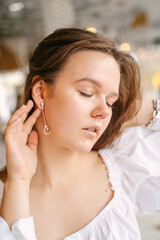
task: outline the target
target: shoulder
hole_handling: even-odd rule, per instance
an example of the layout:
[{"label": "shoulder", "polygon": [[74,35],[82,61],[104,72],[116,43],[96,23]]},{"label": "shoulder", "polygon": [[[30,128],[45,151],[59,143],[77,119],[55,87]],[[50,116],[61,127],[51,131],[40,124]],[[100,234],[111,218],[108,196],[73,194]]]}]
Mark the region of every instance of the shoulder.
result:
[{"label": "shoulder", "polygon": [[159,203],[160,195],[160,149],[159,145],[160,135],[160,131],[153,131],[150,129],[140,126],[138,127],[132,127],[124,130],[122,134],[117,139],[112,146],[107,149],[100,151],[102,156],[106,163],[110,166],[117,165],[121,176],[121,181],[123,189],[130,199],[134,205],[136,210],[136,214],[152,214],[156,212],[160,207],[160,201]]},{"label": "shoulder", "polygon": [[131,127],[124,130],[118,138],[117,138],[112,147],[113,147],[115,153],[118,153],[119,157],[123,155],[123,157],[138,156],[136,155],[140,156],[140,154],[143,154],[143,156],[147,156],[148,157],[148,153],[153,153],[152,157],[153,156],[154,158],[154,151],[156,154],[160,154],[159,142],[160,138],[160,131],[153,131],[150,129],[146,127],[142,126],[137,126],[135,127]]},{"label": "shoulder", "polygon": [[137,180],[137,178],[141,179],[150,176],[154,177],[155,176],[160,176],[160,149],[159,145],[160,135],[160,131],[153,131],[147,128],[142,126],[132,127],[125,129],[110,148],[111,154],[119,166],[124,175],[128,175],[129,179],[133,178]]}]

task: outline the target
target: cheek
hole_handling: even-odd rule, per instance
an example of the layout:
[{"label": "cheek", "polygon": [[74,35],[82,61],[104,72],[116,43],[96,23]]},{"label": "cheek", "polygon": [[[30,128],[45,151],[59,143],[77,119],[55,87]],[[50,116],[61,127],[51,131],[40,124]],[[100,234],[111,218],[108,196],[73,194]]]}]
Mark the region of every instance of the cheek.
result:
[{"label": "cheek", "polygon": [[105,119],[104,119],[103,123],[103,127],[104,131],[103,132],[105,131],[109,124],[111,120],[112,116],[112,114],[111,114]]},{"label": "cheek", "polygon": [[82,101],[72,96],[65,99],[58,99],[60,100],[55,102],[48,104],[53,107],[51,109],[49,106],[49,110],[48,121],[52,126],[53,127],[58,128],[62,127],[61,128],[65,129],[70,130],[71,126],[73,130],[74,124],[81,124],[83,127],[83,123],[82,120],[84,120],[87,115],[88,110]]}]

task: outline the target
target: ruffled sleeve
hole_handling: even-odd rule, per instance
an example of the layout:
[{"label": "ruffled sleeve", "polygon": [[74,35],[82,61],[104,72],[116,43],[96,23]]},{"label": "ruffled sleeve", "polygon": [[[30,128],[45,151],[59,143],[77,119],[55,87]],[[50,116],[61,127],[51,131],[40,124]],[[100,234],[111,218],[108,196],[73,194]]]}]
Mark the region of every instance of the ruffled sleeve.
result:
[{"label": "ruffled sleeve", "polygon": [[[153,214],[160,211],[160,131],[155,131],[143,126],[139,126],[137,127],[131,127],[125,130],[121,135],[115,142],[112,149],[115,158],[117,162],[122,173],[122,185],[124,190],[129,197],[134,206],[133,208],[136,215],[148,215]],[[160,128],[160,119],[159,122],[157,126]]]}]

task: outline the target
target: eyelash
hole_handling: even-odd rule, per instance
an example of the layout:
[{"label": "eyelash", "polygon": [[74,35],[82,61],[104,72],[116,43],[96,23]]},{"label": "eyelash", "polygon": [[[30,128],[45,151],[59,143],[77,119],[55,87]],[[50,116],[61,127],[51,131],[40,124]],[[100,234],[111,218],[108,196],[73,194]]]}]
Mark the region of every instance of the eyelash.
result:
[{"label": "eyelash", "polygon": [[80,94],[83,96],[90,97],[94,96],[92,94],[90,95],[83,92],[80,92]]},{"label": "eyelash", "polygon": [[[92,97],[93,95],[92,94],[90,95],[83,92],[80,92],[81,95],[87,97]],[[108,107],[113,108],[113,105],[110,105],[110,104],[106,102],[106,105],[107,103]]]}]

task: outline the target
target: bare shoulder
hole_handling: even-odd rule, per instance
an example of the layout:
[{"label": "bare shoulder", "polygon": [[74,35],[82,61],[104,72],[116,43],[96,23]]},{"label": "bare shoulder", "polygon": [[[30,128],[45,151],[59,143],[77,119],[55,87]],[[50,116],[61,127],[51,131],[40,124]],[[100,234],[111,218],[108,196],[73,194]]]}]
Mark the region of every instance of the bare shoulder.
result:
[{"label": "bare shoulder", "polygon": [[99,167],[103,168],[103,170],[104,168],[106,172],[107,170],[105,164],[100,155],[98,152],[99,151],[91,151],[90,153],[89,151],[87,158],[88,158],[88,162],[93,168],[97,169]]}]

